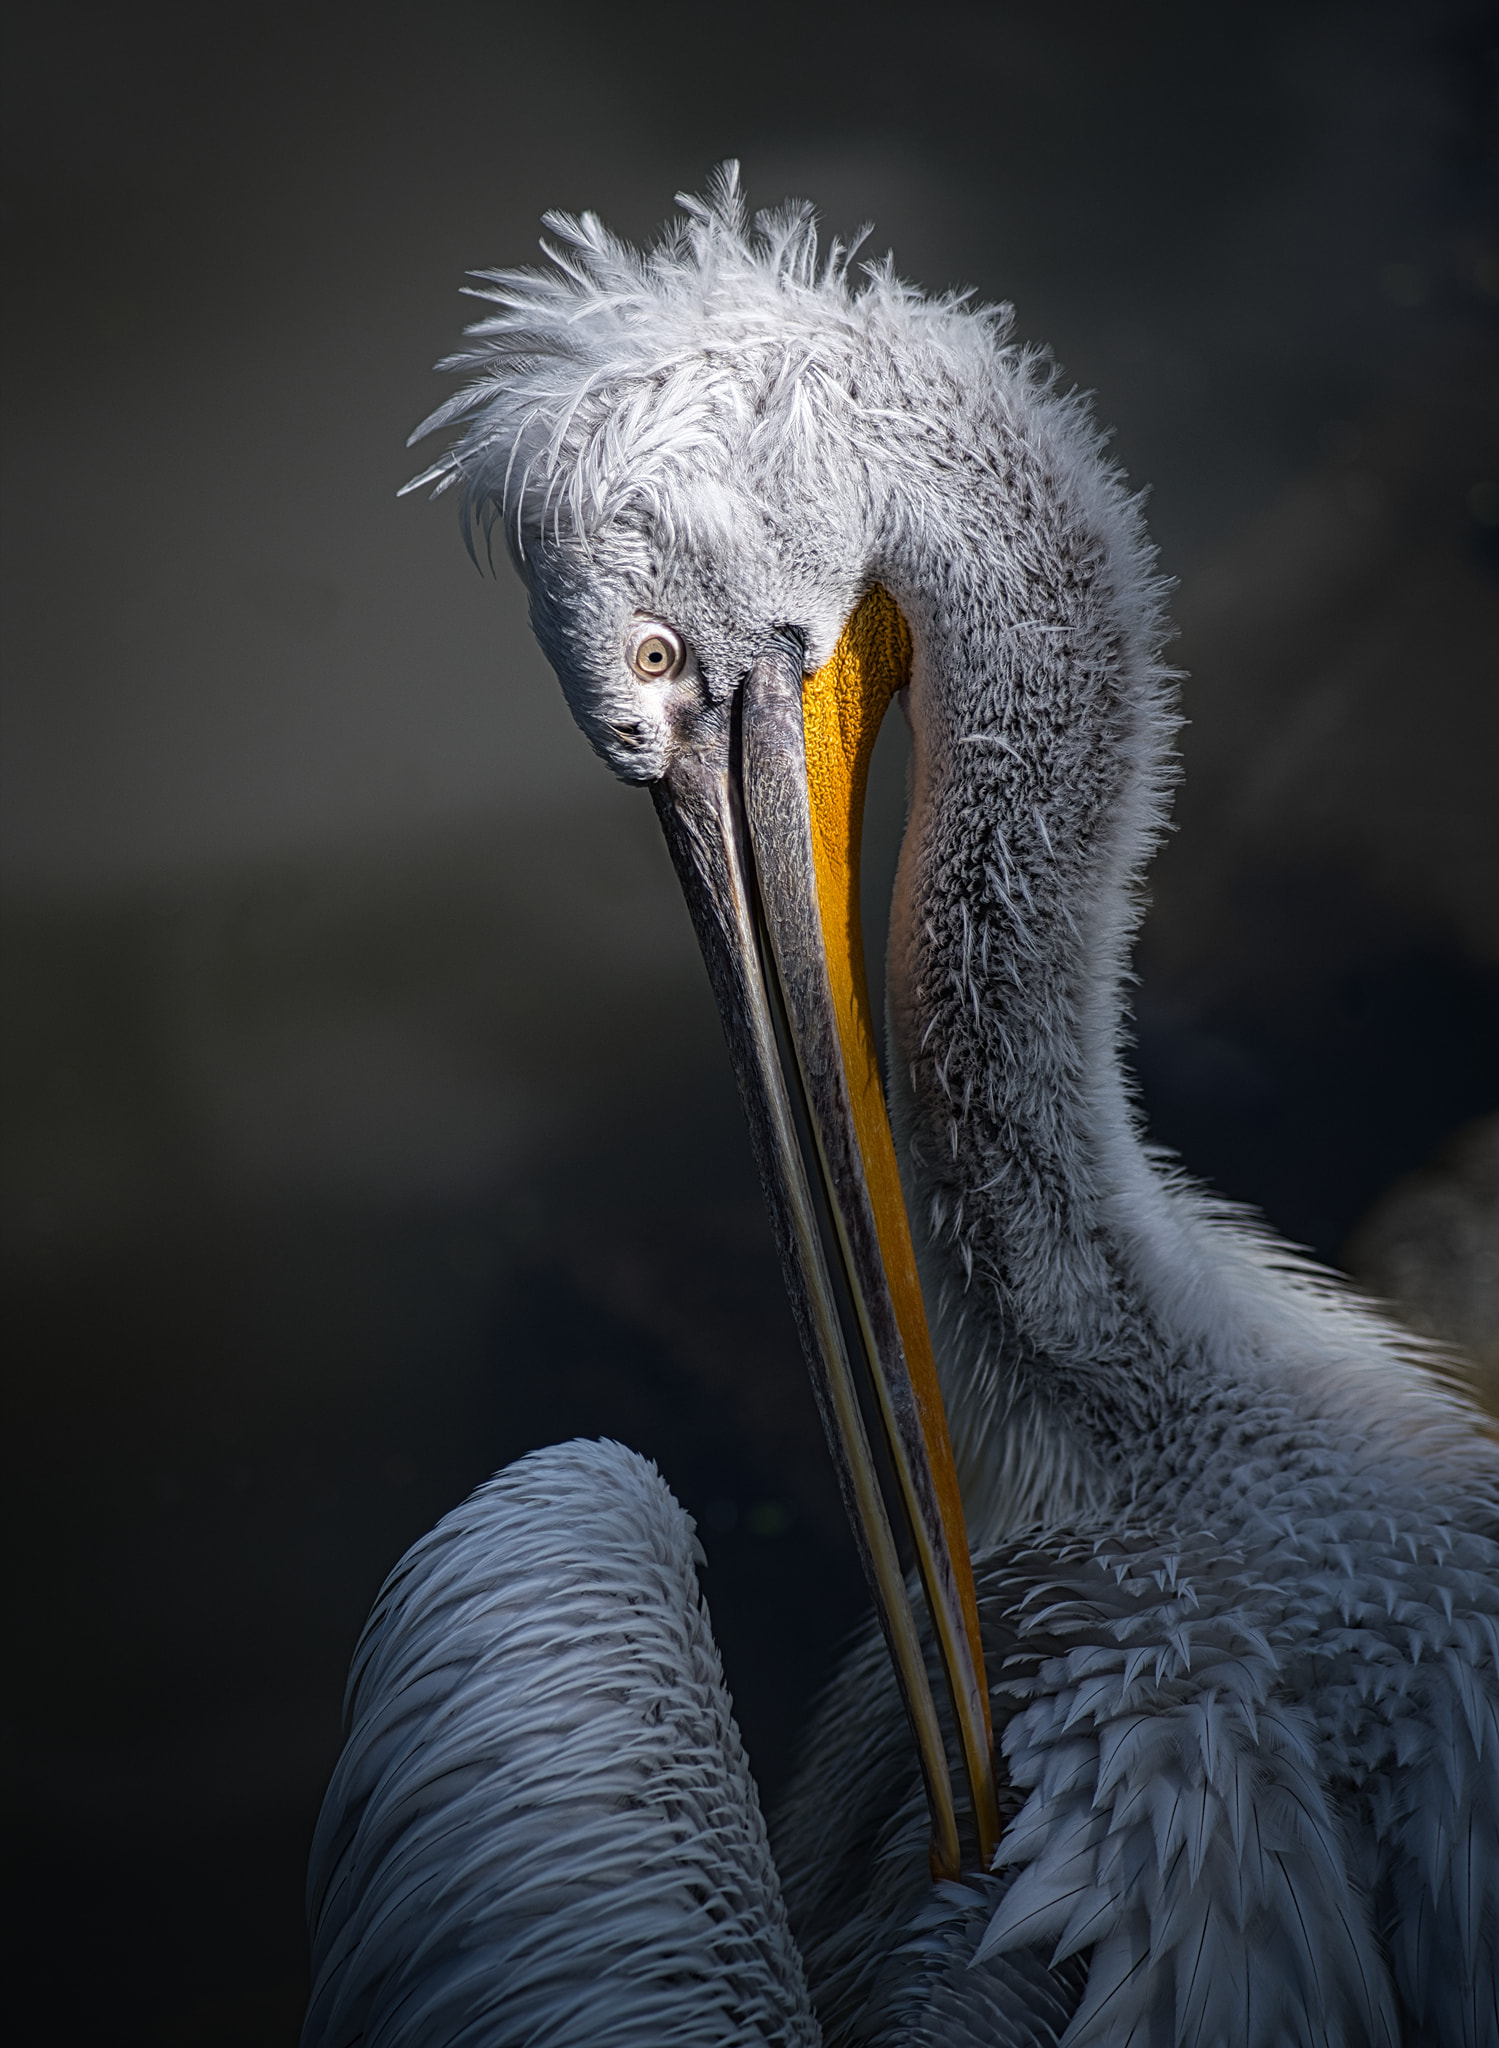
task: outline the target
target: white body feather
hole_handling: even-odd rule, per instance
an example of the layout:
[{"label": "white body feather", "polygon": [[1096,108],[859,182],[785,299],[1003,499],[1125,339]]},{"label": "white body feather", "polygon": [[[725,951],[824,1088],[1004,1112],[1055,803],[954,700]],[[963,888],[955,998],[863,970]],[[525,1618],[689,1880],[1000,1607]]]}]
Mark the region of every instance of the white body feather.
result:
[{"label": "white body feather", "polygon": [[313,1846],[308,1906],[317,1931],[307,2042],[449,2048],[458,2041],[600,2048],[776,2041],[808,2048],[817,2040],[761,1817],[696,1585],[694,1528],[650,1465],[615,1444],[575,1443],[531,1455],[500,1474],[411,1549],[382,1591],[353,1664],[347,1706],[349,1733]]}]

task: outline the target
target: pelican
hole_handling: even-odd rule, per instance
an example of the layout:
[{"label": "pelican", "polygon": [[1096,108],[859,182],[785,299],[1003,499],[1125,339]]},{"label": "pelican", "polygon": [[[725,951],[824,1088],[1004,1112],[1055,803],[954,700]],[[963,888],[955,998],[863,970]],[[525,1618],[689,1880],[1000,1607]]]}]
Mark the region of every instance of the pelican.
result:
[{"label": "pelican", "polygon": [[[614,1444],[561,1445],[504,1470],[407,1555],[378,1600],[351,1673],[347,1736],[312,1850],[315,1985],[305,2043],[1065,2043],[1067,2048],[1385,2048],[1499,2043],[1499,1450],[1414,1340],[1150,1152],[1121,1066],[1126,962],[1143,866],[1164,824],[1174,718],[1163,593],[1142,522],[1087,411],[999,312],[919,293],[819,236],[807,207],[748,220],[732,167],[644,253],[622,246],[592,217],[549,216],[548,268],[476,274],[490,310],[452,363],[464,385],[424,426],[456,437],[419,483],[459,488],[471,547],[501,533],[528,587],[533,627],[582,729],[617,776],[650,787],[705,952],[875,1616],[820,1705],[794,1786],[767,1834],[695,1579],[693,1527],[647,1462]],[[912,787],[890,921],[887,1074],[876,1066],[857,907],[859,822],[870,747],[892,700],[912,729]]]}]

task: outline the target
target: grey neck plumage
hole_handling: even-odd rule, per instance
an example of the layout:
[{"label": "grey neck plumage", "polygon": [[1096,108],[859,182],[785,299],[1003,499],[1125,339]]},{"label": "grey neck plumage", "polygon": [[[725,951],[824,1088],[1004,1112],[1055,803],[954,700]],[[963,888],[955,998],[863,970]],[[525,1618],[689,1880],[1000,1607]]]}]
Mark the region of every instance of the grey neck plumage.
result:
[{"label": "grey neck plumage", "polygon": [[[1266,1379],[1291,1373],[1297,1402],[1342,1401],[1337,1359],[1370,1346],[1397,1367],[1389,1335],[1297,1269],[1295,1256],[1247,1229],[1149,1155],[1122,1071],[1123,983],[1140,874],[1164,819],[1174,709],[1158,655],[1163,623],[1139,517],[1087,442],[1086,423],[1054,398],[1033,414],[1002,409],[981,438],[955,426],[945,499],[911,504],[895,475],[880,572],[910,621],[917,650],[909,703],[914,742],[912,808],[892,905],[889,977],[892,1111],[975,1542],[991,1541],[1022,1526],[1114,1512],[1138,1496],[1142,1468],[1156,1490],[1179,1483],[1192,1412],[1220,1415]],[[1329,1368],[1317,1385],[1293,1370],[1317,1358]]]}]

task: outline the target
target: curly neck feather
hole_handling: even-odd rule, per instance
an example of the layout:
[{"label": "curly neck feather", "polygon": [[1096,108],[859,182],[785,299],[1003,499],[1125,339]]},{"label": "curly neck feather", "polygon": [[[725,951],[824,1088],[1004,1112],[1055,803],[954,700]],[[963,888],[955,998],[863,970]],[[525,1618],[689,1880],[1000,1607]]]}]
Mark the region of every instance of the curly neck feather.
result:
[{"label": "curly neck feather", "polygon": [[1296,1376],[1295,1403],[1309,1418],[1346,1400],[1346,1365],[1376,1369],[1368,1394],[1409,1381],[1391,1334],[1149,1155],[1121,1063],[1127,947],[1138,919],[1137,881],[1163,824],[1175,714],[1158,653],[1163,625],[1144,532],[1079,409],[1034,383],[995,392],[988,404],[924,405],[921,459],[893,476],[879,571],[906,613],[917,649],[908,709],[914,737],[912,807],[892,904],[889,985],[892,1109],[975,1542],[1034,1521],[1054,1522],[1127,1500],[1147,1441],[1154,1484],[1170,1483],[1170,1441],[1185,1447],[1192,1411],[1221,1413],[1290,1365],[1324,1368]]}]

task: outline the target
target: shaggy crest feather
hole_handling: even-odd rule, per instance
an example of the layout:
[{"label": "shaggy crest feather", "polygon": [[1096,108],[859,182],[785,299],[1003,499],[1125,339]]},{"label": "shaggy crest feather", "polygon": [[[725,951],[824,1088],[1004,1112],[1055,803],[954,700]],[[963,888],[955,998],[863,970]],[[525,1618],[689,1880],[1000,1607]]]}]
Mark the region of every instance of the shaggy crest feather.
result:
[{"label": "shaggy crest feather", "polygon": [[594,214],[544,216],[553,241],[541,243],[552,268],[478,271],[468,293],[499,308],[466,330],[473,343],[438,366],[468,381],[413,432],[411,443],[455,424],[465,429],[448,453],[404,487],[442,492],[460,485],[469,544],[500,522],[518,563],[550,523],[582,533],[638,510],[670,539],[682,487],[710,478],[730,446],[815,489],[840,484],[835,431],[901,430],[900,414],[858,406],[841,375],[848,353],[883,335],[891,345],[956,351],[980,375],[986,354],[1001,347],[1013,317],[1008,307],[972,309],[963,294],[929,301],[896,278],[890,260],[851,269],[868,228],[846,245],[835,238],[820,258],[816,213],[803,203],[748,218],[735,163],[718,173],[708,199],[677,195],[685,214],[642,253],[612,237]]}]

